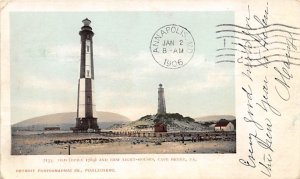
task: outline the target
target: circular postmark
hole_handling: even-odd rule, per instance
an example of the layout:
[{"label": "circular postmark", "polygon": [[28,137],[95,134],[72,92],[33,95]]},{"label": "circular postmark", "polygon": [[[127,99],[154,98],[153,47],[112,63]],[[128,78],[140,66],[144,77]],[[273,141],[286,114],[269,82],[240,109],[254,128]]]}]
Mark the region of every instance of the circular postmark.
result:
[{"label": "circular postmark", "polygon": [[171,25],[166,25],[158,29],[154,34],[151,40],[150,46],[150,50],[153,57],[156,62],[163,67],[167,68],[174,69],[180,68],[186,65],[192,58],[194,54],[195,48],[195,43],[193,37],[189,31],[185,28],[179,25],[173,24],[169,24]]}]

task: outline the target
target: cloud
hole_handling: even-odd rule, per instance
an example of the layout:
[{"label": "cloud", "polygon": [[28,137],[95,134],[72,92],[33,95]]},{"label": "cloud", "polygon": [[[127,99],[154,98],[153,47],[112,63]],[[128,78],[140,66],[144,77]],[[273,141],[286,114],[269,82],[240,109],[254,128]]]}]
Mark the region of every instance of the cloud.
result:
[{"label": "cloud", "polygon": [[[95,86],[96,106],[97,110],[115,112],[127,116],[133,120],[147,114],[153,114],[156,112],[157,100],[157,85],[162,81],[169,96],[174,96],[173,101],[183,101],[188,98],[198,100],[199,96],[215,89],[222,89],[226,88],[233,83],[234,79],[232,69],[226,68],[215,64],[215,62],[207,60],[202,55],[195,55],[191,61],[185,66],[179,69],[166,69],[158,65],[148,51],[143,51],[133,55],[121,54],[120,52],[98,46],[93,50],[95,51],[94,58],[102,58],[95,65]],[[19,79],[16,85],[20,88],[32,89],[27,97],[20,95],[20,102],[29,99],[28,96],[35,95],[36,90],[44,89],[47,93],[41,94],[23,104],[17,104],[17,106],[24,115],[18,115],[23,118],[53,113],[76,110],[76,104],[77,82],[72,80],[63,79],[54,77],[58,75],[48,76],[38,76],[30,73]],[[78,49],[81,45],[64,45],[66,46],[52,48],[48,56],[52,58],[56,55],[56,59],[65,60],[79,60],[79,56]],[[178,109],[179,104],[169,104],[170,108]],[[187,114],[192,114],[196,111],[188,110]],[[198,101],[191,101],[190,104],[196,104]],[[28,111],[34,111],[31,115]],[[70,74],[66,74],[69,79]],[[47,95],[48,97],[42,96]]]},{"label": "cloud", "polygon": [[[116,60],[105,65],[101,64],[98,66],[101,66],[101,70],[99,70],[99,78],[107,78],[113,80],[122,80],[135,81],[142,78],[147,78],[158,79],[167,75],[172,75],[178,73],[186,72],[193,73],[196,71],[200,71],[206,68],[210,68],[205,61],[204,57],[200,55],[196,55],[191,61],[190,63],[183,67],[178,69],[167,69],[160,66],[152,57],[150,52],[146,51],[142,51],[135,55],[127,56],[124,54],[119,54],[118,59],[123,61],[119,63],[115,63]],[[170,80],[175,80],[174,78]]]},{"label": "cloud", "polygon": [[76,105],[75,103],[67,102],[63,100],[59,101],[40,99],[36,100],[29,100],[25,102],[21,102],[16,104],[12,106],[12,111],[13,111],[12,115],[13,119],[13,123],[14,123],[34,117],[39,116],[63,112],[69,112],[76,111]]},{"label": "cloud", "polygon": [[97,59],[95,58],[106,59],[110,59],[115,58],[120,56],[120,51],[119,53],[118,49],[114,48],[109,48],[102,46],[96,46],[92,47],[94,48],[93,54],[94,52],[94,58]]},{"label": "cloud", "polygon": [[[162,82],[168,92],[167,96],[177,97],[173,101],[178,101],[192,98],[191,95],[196,97],[192,99],[199,100],[200,94],[209,94],[212,90],[219,89],[224,92],[224,89],[230,89],[229,86],[233,87],[233,71],[222,67],[223,66],[216,65],[214,61],[206,60],[202,55],[195,55],[193,59],[185,67],[178,69],[165,69],[157,64],[149,52],[145,51],[134,55],[121,57],[122,61],[118,66],[110,66],[110,64],[100,69],[97,77],[94,81],[98,81],[100,88],[96,95],[99,103],[96,108],[120,113],[134,119],[146,114],[156,113],[157,93],[157,87],[158,83]],[[175,104],[167,104],[175,108],[179,106]],[[197,101],[191,101],[191,105],[197,103]],[[102,80],[100,84],[98,80]]]},{"label": "cloud", "polygon": [[45,90],[49,92],[53,91],[70,92],[74,90],[74,85],[77,85],[72,83],[71,83],[68,81],[62,79],[58,79],[48,78],[44,76],[35,76],[31,74],[32,75],[25,75],[24,78],[18,80],[15,85],[17,87],[15,88],[23,89],[25,88],[34,90],[35,89]]},{"label": "cloud", "polygon": [[190,93],[195,93],[193,92],[199,93],[205,91],[209,91],[212,89],[223,89],[232,84],[233,77],[229,75],[228,74],[226,71],[219,70],[215,70],[213,71],[208,71],[205,75],[205,76],[204,80],[197,80],[197,78],[190,79],[190,80],[176,86],[171,87],[170,90],[177,91],[181,92],[186,91]]},{"label": "cloud", "polygon": [[[149,52],[143,51],[136,55],[124,57],[121,59],[126,66],[119,65],[117,71],[107,66],[99,71],[99,75],[97,78],[106,80],[102,80],[108,82],[107,85],[112,85],[122,87],[116,89],[112,88],[104,93],[113,98],[121,95],[128,98],[131,93],[135,95],[143,92],[143,91],[130,88],[121,90],[127,84],[133,87],[137,86],[143,89],[143,87],[139,84],[148,85],[144,82],[164,82],[169,91],[180,92],[197,93],[205,91],[209,91],[212,89],[222,89],[227,87],[234,82],[233,76],[234,72],[229,68],[224,68],[221,66],[216,64],[215,61],[206,59],[201,55],[195,55],[189,64],[179,69],[165,69],[157,64]],[[155,90],[157,86],[153,86],[153,90]],[[140,95],[135,97],[142,97]]]},{"label": "cloud", "polygon": [[65,112],[72,111],[76,111],[76,103],[72,103],[64,101],[57,101],[49,100],[47,101],[43,99],[44,100],[32,100],[25,103],[20,103],[19,107],[20,107],[29,111],[37,111],[42,114],[52,113]]},{"label": "cloud", "polygon": [[[44,52],[48,58],[60,60],[65,61],[79,61],[80,59],[81,48],[81,44],[77,43],[79,44],[70,44],[57,46],[53,46],[47,49],[45,49],[45,52]],[[117,49],[107,48],[103,46],[95,46],[93,47],[94,59],[100,58],[101,59],[109,59],[117,57],[119,53]]]},{"label": "cloud", "polygon": [[[106,111],[118,113],[123,115],[127,117],[132,120],[136,120],[143,116],[150,114],[155,114],[156,112],[156,108],[154,108],[150,105],[145,105],[141,106],[128,106],[120,107],[112,109],[106,108],[101,109],[100,111]],[[155,106],[157,105],[152,105]]]},{"label": "cloud", "polygon": [[158,65],[154,60],[150,53],[146,52],[140,52],[139,54],[125,58],[123,60],[135,65],[123,67],[126,69],[120,69],[120,71],[112,71],[108,68],[100,72],[107,78],[113,80],[121,80],[134,81],[138,83],[143,79],[155,79],[167,82],[170,90],[178,91],[201,92],[201,91],[225,87],[231,84],[233,77],[233,73],[232,71],[217,65],[212,61],[207,60],[201,55],[195,55],[189,64],[179,69],[166,69]]}]

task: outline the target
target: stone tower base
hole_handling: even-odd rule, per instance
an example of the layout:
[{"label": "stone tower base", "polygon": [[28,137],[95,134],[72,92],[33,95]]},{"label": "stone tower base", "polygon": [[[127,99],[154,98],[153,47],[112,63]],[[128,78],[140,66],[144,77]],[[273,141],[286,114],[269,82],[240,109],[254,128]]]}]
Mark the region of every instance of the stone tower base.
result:
[{"label": "stone tower base", "polygon": [[97,118],[76,118],[76,125],[74,129],[73,128],[73,132],[97,132],[99,129],[97,122]]}]

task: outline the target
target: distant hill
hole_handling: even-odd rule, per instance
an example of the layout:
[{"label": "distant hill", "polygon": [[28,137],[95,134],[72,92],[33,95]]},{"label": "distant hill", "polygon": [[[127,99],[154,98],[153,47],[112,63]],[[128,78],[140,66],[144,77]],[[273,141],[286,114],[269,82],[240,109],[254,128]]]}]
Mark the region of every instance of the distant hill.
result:
[{"label": "distant hill", "polygon": [[[74,127],[75,125],[76,112],[67,112],[65,113],[61,113],[53,114],[42,116],[32,118],[12,125],[13,129],[17,129],[38,130],[43,130],[44,127],[55,127],[57,126],[61,128],[61,130],[68,130],[71,128],[69,127]],[[99,128],[104,129],[114,124],[118,124],[125,123],[130,121],[130,119],[125,116],[116,113],[106,112],[97,112],[98,122]]]},{"label": "distant hill", "polygon": [[208,129],[208,128],[201,124],[197,122],[192,118],[188,117],[184,117],[181,115],[177,113],[167,113],[169,114],[161,115],[147,115],[142,117],[138,120],[128,123],[124,125],[114,125],[109,129],[116,130],[138,130],[153,131],[154,124],[157,122],[162,122],[166,124],[167,126],[167,130],[170,131],[203,131]]},{"label": "distant hill", "polygon": [[208,116],[196,117],[195,120],[199,122],[216,122],[220,120],[221,119],[232,120],[236,119],[236,117],[232,115],[212,115]]}]

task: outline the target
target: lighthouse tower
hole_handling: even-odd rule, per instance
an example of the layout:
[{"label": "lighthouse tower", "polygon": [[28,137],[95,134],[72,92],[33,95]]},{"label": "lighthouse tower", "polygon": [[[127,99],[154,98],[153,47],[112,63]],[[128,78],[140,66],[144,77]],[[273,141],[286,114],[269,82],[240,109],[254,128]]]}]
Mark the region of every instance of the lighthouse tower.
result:
[{"label": "lighthouse tower", "polygon": [[91,21],[87,18],[82,21],[84,25],[81,27],[81,31],[78,33],[81,37],[81,49],[80,72],[80,77],[78,83],[77,109],[77,113],[75,131],[86,132],[93,132],[98,130],[96,109],[94,99],[94,87],[93,83],[94,79],[94,74],[93,51],[93,43],[92,39],[94,34],[90,25]]},{"label": "lighthouse tower", "polygon": [[166,114],[166,107],[164,95],[164,87],[163,89],[162,84],[159,84],[158,93],[158,107],[157,114]]}]

